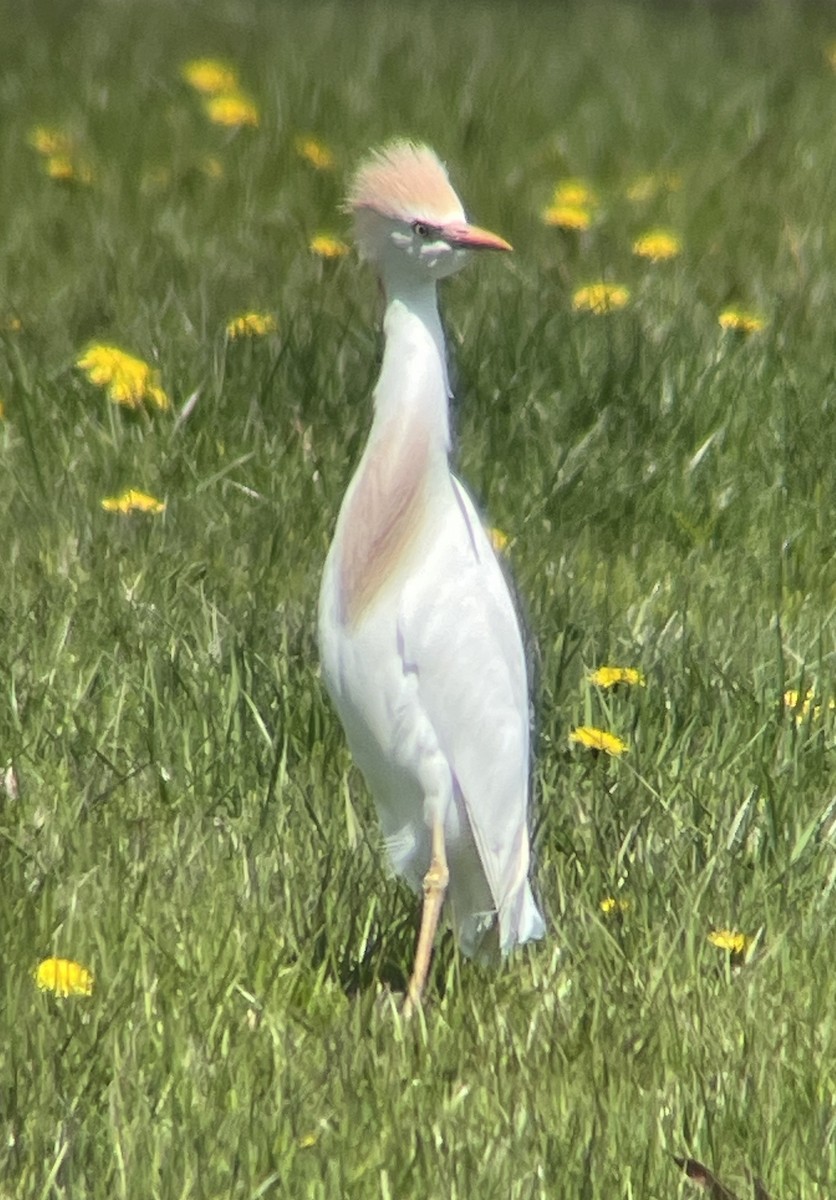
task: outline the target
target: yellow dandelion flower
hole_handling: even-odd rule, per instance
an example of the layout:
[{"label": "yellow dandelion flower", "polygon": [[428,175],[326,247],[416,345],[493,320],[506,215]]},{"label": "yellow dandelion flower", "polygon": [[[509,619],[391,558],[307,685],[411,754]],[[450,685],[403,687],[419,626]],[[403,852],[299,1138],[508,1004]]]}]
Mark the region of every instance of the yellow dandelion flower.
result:
[{"label": "yellow dandelion flower", "polygon": [[148,493],[135,489],[128,489],[118,495],[102,499],[101,506],[105,511],[126,514],[137,512],[156,514],[164,512],[166,508],[166,503],[157,499]]},{"label": "yellow dandelion flower", "polygon": [[604,915],[609,917],[626,913],[631,906],[629,898],[606,897],[600,901],[599,908]]},{"label": "yellow dandelion flower", "polygon": [[52,155],[47,159],[45,168],[47,173],[51,178],[63,181],[68,181],[73,179],[75,171],[72,161],[67,155]]},{"label": "yellow dandelion flower", "polygon": [[783,698],[785,706],[790,709],[800,709],[802,715],[809,710],[810,701],[812,697],[812,689],[808,689],[802,697],[801,693],[796,689],[789,689],[784,692]]},{"label": "yellow dandelion flower", "polygon": [[496,553],[502,553],[506,551],[509,543],[508,535],[496,527],[490,527],[485,530],[492,547]]},{"label": "yellow dandelion flower", "polygon": [[598,196],[590,185],[580,178],[572,178],[561,181],[555,188],[552,200],[554,206],[567,206],[571,208],[579,208],[586,209],[598,206]]},{"label": "yellow dandelion flower", "polygon": [[185,62],[181,68],[181,77],[194,89],[204,95],[215,95],[235,92],[238,88],[238,78],[236,70],[229,63],[210,58],[200,58]]},{"label": "yellow dandelion flower", "polygon": [[55,154],[47,158],[44,168],[49,178],[62,182],[71,182],[89,185],[93,179],[93,172],[89,166],[66,155]]},{"label": "yellow dandelion flower", "polygon": [[628,303],[630,296],[629,289],[622,285],[610,284],[603,282],[583,286],[573,294],[572,302],[574,311],[587,311],[595,314],[601,315],[624,308]]},{"label": "yellow dandelion flower", "polygon": [[654,262],[669,260],[679,255],[681,251],[681,244],[678,238],[668,230],[656,229],[648,232],[639,237],[633,244],[633,252],[636,256],[648,259]]},{"label": "yellow dandelion flower", "polygon": [[75,141],[69,134],[57,128],[37,125],[30,133],[28,138],[29,144],[45,158],[44,169],[49,177],[60,182],[73,182],[87,185],[93,181],[93,169],[77,153]]},{"label": "yellow dandelion flower", "polygon": [[21,332],[23,328],[23,322],[18,316],[9,316],[4,320],[0,326],[4,332],[17,333]]},{"label": "yellow dandelion flower", "polygon": [[634,686],[646,686],[646,681],[644,675],[637,668],[602,666],[591,672],[588,678],[590,682],[604,689],[610,688],[623,684]]},{"label": "yellow dandelion flower", "polygon": [[305,1149],[310,1148],[317,1144],[318,1136],[315,1132],[309,1132],[300,1137],[297,1144],[300,1149]]},{"label": "yellow dandelion flower", "polygon": [[[793,712],[796,721],[800,723],[807,715],[812,715],[813,720],[818,720],[822,713],[823,707],[821,703],[816,703],[815,690],[811,688],[802,693],[795,689],[790,689],[784,692],[783,699],[785,707]],[[830,711],[836,709],[836,697],[832,697],[827,704]]]},{"label": "yellow dandelion flower", "polygon": [[751,945],[752,939],[745,934],[727,929],[713,930],[707,934],[707,940],[714,946],[735,956],[743,956]]},{"label": "yellow dandelion flower", "polygon": [[207,97],[204,102],[204,108],[209,119],[214,123],[222,126],[235,128],[246,126],[255,127],[259,125],[260,118],[258,109],[253,101],[243,93],[237,91]]},{"label": "yellow dandelion flower", "polygon": [[626,194],[628,199],[635,203],[645,203],[654,199],[661,194],[680,190],[682,185],[681,177],[673,173],[649,173],[638,177],[628,186]]},{"label": "yellow dandelion flower", "polygon": [[659,190],[659,182],[657,177],[651,174],[638,176],[628,187],[626,194],[628,199],[636,203],[646,202],[654,198]]},{"label": "yellow dandelion flower", "polygon": [[57,155],[68,155],[72,152],[74,144],[70,135],[56,127],[36,126],[30,132],[28,136],[28,142],[37,152],[46,157]]},{"label": "yellow dandelion flower", "polygon": [[349,251],[348,245],[335,237],[327,234],[317,234],[308,245],[311,252],[323,258],[334,259],[345,256]]},{"label": "yellow dandelion flower", "polygon": [[333,168],[335,164],[333,153],[328,146],[316,137],[309,135],[301,135],[296,138],[294,143],[297,154],[318,170],[328,170]]},{"label": "yellow dandelion flower", "polygon": [[170,404],[169,397],[159,383],[152,379],[147,385],[145,397],[152,405],[161,411],[167,410]]},{"label": "yellow dandelion flower", "polygon": [[628,744],[616,735],[604,730],[589,726],[581,726],[570,732],[568,740],[571,745],[579,745],[594,751],[603,752],[611,756],[617,757],[628,751]]},{"label": "yellow dandelion flower", "polygon": [[278,327],[275,317],[268,313],[249,312],[232,318],[226,326],[226,334],[232,340],[243,337],[264,336],[277,332]]},{"label": "yellow dandelion flower", "polygon": [[725,330],[743,334],[750,334],[758,332],[764,328],[765,322],[761,316],[753,313],[737,309],[726,309],[719,315],[718,320],[721,327]]},{"label": "yellow dandelion flower", "polygon": [[206,156],[201,161],[200,168],[204,175],[211,179],[216,180],[223,178],[225,173],[224,166],[220,159],[214,156]]},{"label": "yellow dandelion flower", "polygon": [[71,960],[52,957],[41,961],[34,973],[35,981],[39,989],[50,992],[62,998],[74,995],[92,995],[95,978],[88,969],[80,964]]},{"label": "yellow dandelion flower", "polygon": [[146,402],[161,410],[169,408],[169,398],[160,386],[158,373],[142,360],[131,355],[114,346],[105,344],[93,344],[76,361],[76,366],[86,373],[92,383],[106,389],[109,399],[114,403],[130,408],[136,409]]},{"label": "yellow dandelion flower", "polygon": [[579,206],[564,204],[554,204],[542,211],[542,219],[546,225],[566,230],[583,232],[589,229],[591,224],[591,213],[586,209]]},{"label": "yellow dandelion flower", "polygon": [[48,175],[52,178],[60,180],[72,180],[74,173],[74,168],[71,159],[65,155],[52,155],[47,160],[45,169]]}]

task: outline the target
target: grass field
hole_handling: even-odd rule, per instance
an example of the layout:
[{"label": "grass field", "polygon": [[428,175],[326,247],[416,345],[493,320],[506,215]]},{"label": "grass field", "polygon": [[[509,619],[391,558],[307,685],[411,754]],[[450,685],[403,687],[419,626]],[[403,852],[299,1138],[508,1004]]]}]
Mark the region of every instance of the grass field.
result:
[{"label": "grass field", "polygon": [[[772,1200],[830,1197],[836,1189],[836,789],[834,783],[836,443],[834,154],[836,10],[793,4],[360,5],[117,0],[14,4],[0,4],[0,223],[0,501],[2,505],[0,771],[0,1198],[381,1198],[385,1200],[660,1200],[697,1194],[671,1155],[700,1158],[742,1199],[760,1175]],[[507,545],[536,647],[536,881],[550,935],[494,973],[461,960],[448,934],[438,944],[425,1016],[404,1025],[388,996],[405,985],[418,905],[384,870],[373,809],[320,683],[314,634],[317,581],[341,497],[363,445],[380,348],[376,284],[351,255],[327,260],[308,248],[315,234],[349,238],[339,205],[348,172],[365,149],[396,133],[423,137],[443,155],[474,218],[514,242],[514,258],[476,262],[443,293],[457,389],[458,467]],[[92,343],[114,344],[150,365],[171,406],[115,404],[76,364]],[[216,125],[180,68],[201,55],[233,65],[259,124]],[[49,955],[76,960],[95,974],[93,994],[59,998],[36,987],[32,972]],[[570,231],[543,222],[558,184],[584,180],[590,229]],[[572,307],[577,289],[603,280],[630,289],[625,307],[601,315]],[[630,748],[614,758],[568,744],[578,724],[615,732]],[[636,239],[659,226],[676,235],[682,252],[657,263],[634,254]],[[640,668],[647,685],[602,690],[588,676],[601,664]],[[123,514],[101,507],[130,488],[151,494],[165,511]],[[246,311],[274,316],[276,332],[233,339],[226,323]],[[759,331],[723,330],[717,318],[728,308],[758,315]],[[739,955],[709,943],[712,929],[752,939]],[[315,166],[297,139],[311,135],[334,157]]]}]

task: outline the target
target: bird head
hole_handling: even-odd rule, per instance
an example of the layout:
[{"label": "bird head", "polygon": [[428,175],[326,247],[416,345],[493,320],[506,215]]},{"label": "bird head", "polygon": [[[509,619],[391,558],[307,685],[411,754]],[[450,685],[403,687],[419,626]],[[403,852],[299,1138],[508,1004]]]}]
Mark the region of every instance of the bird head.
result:
[{"label": "bird head", "polygon": [[394,274],[415,279],[440,279],[460,269],[474,249],[511,250],[509,243],[502,238],[467,222],[461,202],[450,184],[445,168],[428,147],[405,140],[396,140],[373,152],[358,168],[349,190],[346,207],[354,218],[355,234],[361,256],[373,262],[385,277]]}]

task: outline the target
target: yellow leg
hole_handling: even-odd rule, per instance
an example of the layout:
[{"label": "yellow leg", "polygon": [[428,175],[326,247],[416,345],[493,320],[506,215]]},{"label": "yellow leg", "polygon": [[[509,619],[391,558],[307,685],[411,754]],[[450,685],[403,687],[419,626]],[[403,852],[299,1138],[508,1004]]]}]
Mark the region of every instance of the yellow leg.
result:
[{"label": "yellow leg", "polygon": [[428,972],[432,949],[449,879],[449,874],[446,855],[443,824],[436,819],[432,829],[432,852],[430,865],[423,881],[422,919],[412,972],[403,1009],[404,1016],[409,1017],[420,1004]]}]

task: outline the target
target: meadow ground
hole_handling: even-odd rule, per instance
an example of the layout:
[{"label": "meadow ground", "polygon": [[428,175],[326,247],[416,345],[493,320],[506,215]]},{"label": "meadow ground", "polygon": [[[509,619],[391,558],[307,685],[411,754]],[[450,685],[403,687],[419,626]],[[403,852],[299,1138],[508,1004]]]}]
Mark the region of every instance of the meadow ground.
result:
[{"label": "meadow ground", "polygon": [[[833,778],[836,225],[833,220],[836,11],[797,4],[292,5],[226,0],[207,5],[141,0],[3,5],[0,51],[0,346],[2,557],[0,576],[0,935],[0,1197],[318,1197],[485,1200],[567,1197],[663,1200],[693,1191],[670,1156],[694,1154],[744,1197],[759,1174],[774,1200],[832,1196],[836,1179],[836,809]],[[375,283],[350,256],[322,257],[310,240],[349,234],[338,208],[347,173],[366,147],[398,132],[425,138],[444,156],[473,216],[515,243],[515,257],[475,263],[442,297],[455,361],[459,469],[502,532],[537,648],[536,879],[550,935],[494,973],[461,961],[448,936],[439,943],[425,1016],[405,1026],[385,997],[405,982],[418,906],[384,871],[373,810],[319,681],[313,626],[319,573],[340,499],[363,444],[380,347]],[[96,976],[92,994],[60,998],[35,986],[34,967],[50,955],[79,961]],[[201,55],[225,60],[245,93],[208,107],[180,69]],[[117,404],[76,363],[103,342],[151,364],[110,381]],[[568,743],[576,725],[602,727],[629,745],[614,757]],[[629,290],[617,311],[584,311],[577,290],[603,281]],[[599,687],[588,675],[602,664],[640,668],[646,686]],[[676,239],[666,260],[635,253],[638,238],[660,228]],[[233,337],[226,325],[247,311],[271,316],[276,330]],[[129,488],[150,494],[165,510],[127,513]],[[756,315],[760,329],[722,329],[726,309]],[[737,954],[707,940],[712,929],[751,938]]]}]

